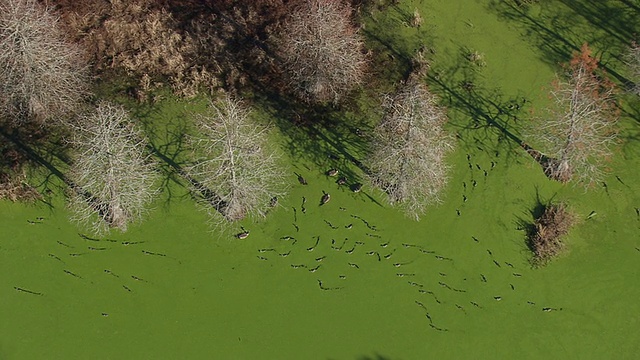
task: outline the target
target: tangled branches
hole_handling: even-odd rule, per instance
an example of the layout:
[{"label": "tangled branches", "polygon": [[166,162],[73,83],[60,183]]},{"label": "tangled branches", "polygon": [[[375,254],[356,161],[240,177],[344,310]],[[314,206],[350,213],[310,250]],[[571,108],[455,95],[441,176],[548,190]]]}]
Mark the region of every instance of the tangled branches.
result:
[{"label": "tangled branches", "polygon": [[83,116],[76,128],[76,134],[70,142],[80,150],[68,177],[73,181],[70,206],[77,222],[91,226],[96,233],[106,232],[110,226],[126,232],[128,224],[141,219],[148,205],[157,193],[156,182],[157,175],[154,166],[145,150],[146,142],[142,133],[134,128],[129,121],[129,115],[122,107],[101,102],[94,113]]},{"label": "tangled branches", "polygon": [[372,183],[386,193],[391,204],[400,204],[408,215],[416,219],[424,213],[426,205],[440,201],[439,193],[447,182],[447,166],[444,158],[453,148],[452,138],[441,128],[447,119],[444,109],[437,105],[438,100],[420,80],[418,75],[412,77],[392,96],[386,96],[384,103],[386,115],[374,131],[373,150],[369,160]]},{"label": "tangled branches", "polygon": [[200,159],[186,169],[189,177],[197,180],[194,190],[203,195],[202,202],[214,221],[220,220],[217,215],[221,214],[227,221],[236,221],[244,218],[248,215],[264,216],[272,197],[280,195],[283,181],[282,172],[278,169],[276,154],[266,149],[267,128],[260,129],[249,120],[249,110],[240,102],[227,96],[217,103],[211,103],[210,114],[197,116],[197,135],[191,137],[192,145]]},{"label": "tangled branches", "polygon": [[42,124],[47,120],[58,119],[75,111],[81,103],[82,98],[88,93],[88,81],[86,68],[78,48],[65,40],[56,18],[34,0],[3,0],[0,4],[0,112],[14,125],[20,125],[28,121],[35,121]]},{"label": "tangled branches", "polygon": [[610,148],[616,137],[614,127],[618,117],[614,101],[614,91],[613,84],[597,74],[597,60],[592,57],[590,50],[585,43],[580,53],[575,54],[570,64],[567,80],[557,79],[554,83],[550,94],[553,102],[550,113],[537,124],[531,136],[544,146],[548,160],[545,164],[545,172],[550,178],[563,182],[574,180],[587,186],[597,183],[602,177],[603,161],[611,156]]},{"label": "tangled branches", "polygon": [[285,70],[294,93],[305,101],[321,103],[331,102],[336,103],[349,91],[362,82],[367,60],[363,52],[364,44],[356,26],[350,21],[353,10],[349,4],[338,0],[311,0],[303,2],[287,19],[279,36],[279,51],[285,63]]}]

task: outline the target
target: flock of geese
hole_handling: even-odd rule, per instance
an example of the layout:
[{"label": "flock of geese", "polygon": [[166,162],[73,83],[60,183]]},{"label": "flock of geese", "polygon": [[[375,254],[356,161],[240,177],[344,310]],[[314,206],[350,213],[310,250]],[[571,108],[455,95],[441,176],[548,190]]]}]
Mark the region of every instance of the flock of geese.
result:
[{"label": "flock of geese", "polygon": [[[448,332],[449,328],[439,322],[440,309],[448,307],[467,315],[508,299],[516,299],[517,285],[522,275],[513,263],[496,257],[492,250],[485,248],[480,236],[471,236],[469,241],[477,244],[477,256],[483,256],[483,263],[488,264],[475,276],[458,276],[454,256],[428,248],[421,240],[415,243],[399,241],[360,215],[352,212],[338,204],[327,205],[331,199],[330,195],[323,191],[318,206],[336,206],[331,218],[322,219],[324,225],[319,228],[316,224],[311,232],[306,231],[299,218],[303,216],[322,217],[319,213],[314,212],[307,215],[307,198],[303,196],[299,207],[292,207],[293,230],[276,236],[268,247],[257,248],[257,258],[261,261],[275,261],[296,271],[307,271],[322,291],[338,291],[346,287],[350,278],[372,266],[388,266],[394,277],[406,284],[409,291],[415,292],[415,303],[431,328],[436,331]],[[478,183],[472,176],[468,183],[463,181],[464,192],[461,209]],[[527,300],[521,303],[544,312],[561,311],[560,307],[538,306],[535,301]],[[501,288],[499,292],[492,296],[481,295],[484,291],[475,294],[471,289],[478,289],[478,286],[491,286],[486,289]],[[489,169],[484,169],[479,165],[471,166],[471,159],[468,155],[470,168],[486,176],[498,164],[492,161]],[[337,169],[326,171],[326,176],[335,177],[340,173]],[[295,173],[300,184],[307,185],[307,181],[301,174]],[[512,279],[503,284],[496,285],[496,281],[503,281],[508,278]],[[346,179],[335,183],[342,187],[346,184]],[[362,185],[358,184],[354,189],[361,190]],[[461,211],[457,208],[457,215],[462,216]],[[499,276],[494,271],[503,272]]]}]

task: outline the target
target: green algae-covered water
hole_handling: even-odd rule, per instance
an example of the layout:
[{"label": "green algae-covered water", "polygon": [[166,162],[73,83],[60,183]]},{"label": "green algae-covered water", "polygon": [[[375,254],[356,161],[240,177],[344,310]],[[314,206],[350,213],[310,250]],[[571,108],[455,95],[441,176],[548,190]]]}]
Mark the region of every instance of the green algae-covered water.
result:
[{"label": "green algae-covered water", "polygon": [[[625,74],[613,57],[625,30],[600,22],[576,2],[546,2],[521,13],[505,3],[428,1],[410,3],[375,14],[366,29],[399,53],[407,55],[423,42],[436,48],[430,84],[450,108],[451,130],[459,134],[458,150],[451,156],[452,174],[441,205],[433,206],[420,222],[413,222],[385,204],[380,194],[365,186],[359,194],[341,187],[323,173],[330,165],[349,171],[341,161],[319,165],[298,154],[292,155],[289,193],[262,223],[242,223],[251,233],[245,241],[212,232],[184,188],[170,181],[147,220],[126,233],[94,238],[69,222],[60,190],[49,201],[29,205],[0,201],[0,359],[463,359],[467,358],[532,359],[636,359],[639,332],[640,219],[635,209],[640,207],[638,119],[627,115],[639,106],[637,101],[626,104],[621,123],[621,143],[604,183],[588,192],[548,181],[529,156],[484,125],[484,115],[499,121],[517,134],[529,112],[545,101],[540,89],[552,79],[555,68],[550,50],[587,41],[611,46],[599,48],[620,76]],[[537,203],[551,199],[567,201],[580,220],[567,239],[569,252],[543,269],[530,269],[522,226]],[[501,117],[492,103],[504,104],[522,97],[530,99],[517,120]],[[485,54],[486,67],[471,69],[459,64],[463,47]],[[575,34],[558,25],[555,40],[541,29],[555,23],[551,15],[574,20],[574,28],[592,31]],[[425,21],[420,31],[401,24],[404,14],[418,7]],[[168,104],[145,116],[178,119],[184,105]],[[477,85],[474,97],[459,90],[459,82],[471,78]],[[610,2],[613,9],[634,9],[625,2]],[[293,172],[302,173],[310,185],[299,185]],[[331,194],[331,202],[319,206],[323,190]]]}]

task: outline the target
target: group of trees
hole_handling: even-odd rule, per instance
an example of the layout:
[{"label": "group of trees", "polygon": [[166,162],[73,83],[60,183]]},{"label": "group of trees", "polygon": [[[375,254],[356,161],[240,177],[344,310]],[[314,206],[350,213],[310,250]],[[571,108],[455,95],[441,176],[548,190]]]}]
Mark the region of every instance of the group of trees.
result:
[{"label": "group of trees", "polygon": [[[68,41],[51,11],[34,0],[1,0],[0,5],[0,119],[3,127],[14,128],[28,123],[43,126],[62,126],[69,131],[68,142],[76,151],[67,181],[72,191],[70,203],[77,219],[99,231],[117,228],[124,231],[129,223],[140,219],[157,192],[155,166],[146,148],[147,140],[133,124],[123,107],[103,102],[90,106],[88,101],[90,85],[87,63],[77,45]],[[418,219],[428,204],[440,201],[440,193],[447,183],[446,155],[453,150],[453,139],[443,128],[447,120],[446,111],[425,84],[426,64],[418,60],[411,73],[392,94],[385,95],[382,102],[384,114],[372,134],[372,150],[367,165],[371,184],[383,191],[391,203],[400,205],[410,217]],[[274,151],[268,150],[265,131],[252,123],[249,108],[240,100],[225,95],[220,101],[213,101],[207,114],[195,117],[196,135],[190,137],[196,160],[183,172],[214,219],[236,221],[247,216],[264,216],[271,198],[282,194],[283,182]],[[311,0],[286,2],[260,2],[261,6],[291,6],[262,44],[273,47],[273,62],[286,79],[286,90],[302,101],[314,105],[337,104],[345,100],[347,94],[363,82],[367,71],[368,58],[351,3],[344,0]],[[602,160],[610,155],[615,136],[614,126],[617,119],[613,87],[585,45],[552,84],[550,94],[552,105],[530,136],[532,143],[542,149],[544,170],[549,177],[563,182],[572,181],[589,185],[599,180],[602,173]],[[170,58],[152,51],[137,51],[144,59],[113,58],[132,71],[143,65],[147,81],[154,67],[144,67],[144,62],[182,61],[181,47],[172,45]],[[181,43],[182,35],[162,26],[176,20],[160,11],[163,16],[147,24],[156,42],[166,34],[172,44],[182,44],[193,52],[193,38]],[[634,45],[630,50],[629,64],[632,76],[640,77],[640,47]],[[147,0],[145,10],[157,5]],[[178,73],[190,68],[180,65]],[[111,6],[125,6],[118,1]],[[259,41],[259,33],[251,41]]]},{"label": "group of trees", "polygon": [[[90,103],[88,65],[77,45],[66,40],[57,19],[49,10],[33,0],[4,0],[0,4],[0,116],[4,133],[33,124],[46,129],[60,128],[66,142],[73,150],[71,166],[63,179],[69,186],[69,201],[73,219],[97,233],[103,233],[112,228],[126,231],[128,225],[141,219],[158,192],[158,175],[155,162],[147,148],[148,142],[144,135],[135,125],[124,107],[106,102]],[[281,174],[277,167],[275,154],[265,150],[265,129],[258,131],[251,121],[247,108],[239,102],[227,97],[218,104],[212,103],[211,114],[197,117],[198,135],[192,143],[202,157],[185,172],[198,185],[193,191],[219,200],[208,207],[214,217],[221,213],[228,221],[236,221],[248,215],[264,215],[271,198],[279,194]]]}]

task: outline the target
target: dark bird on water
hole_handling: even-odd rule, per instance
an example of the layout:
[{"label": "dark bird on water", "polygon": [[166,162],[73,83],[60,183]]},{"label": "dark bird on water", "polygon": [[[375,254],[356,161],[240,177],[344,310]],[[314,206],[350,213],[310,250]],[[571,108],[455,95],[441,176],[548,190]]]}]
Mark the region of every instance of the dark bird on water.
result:
[{"label": "dark bird on water", "polygon": [[295,173],[294,173],[297,177],[298,180],[301,185],[308,185],[307,181],[306,180],[301,174]]},{"label": "dark bird on water", "polygon": [[330,194],[327,193],[323,191],[323,196],[322,196],[320,201],[320,205],[323,205],[329,202],[330,200]]}]

